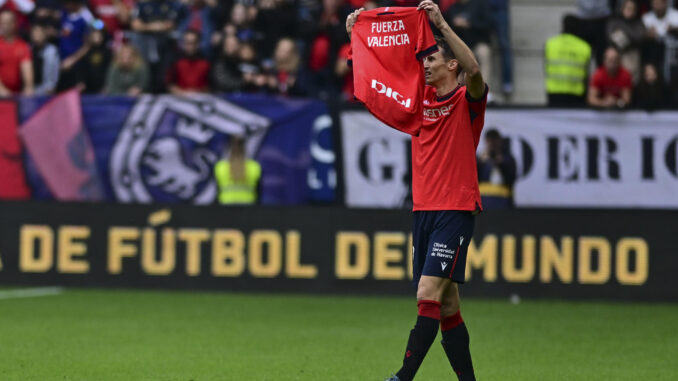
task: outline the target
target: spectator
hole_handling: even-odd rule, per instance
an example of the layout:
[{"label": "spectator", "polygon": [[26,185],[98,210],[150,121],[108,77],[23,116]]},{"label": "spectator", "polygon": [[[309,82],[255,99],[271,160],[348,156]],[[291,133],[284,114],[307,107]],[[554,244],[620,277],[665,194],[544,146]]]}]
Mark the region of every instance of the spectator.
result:
[{"label": "spectator", "polygon": [[254,92],[263,91],[266,87],[268,80],[267,75],[263,73],[262,69],[257,60],[257,55],[256,51],[251,43],[242,43],[240,46],[239,56],[240,62],[238,66],[243,80],[242,85],[242,90],[246,92]]},{"label": "spectator", "polygon": [[513,207],[513,188],[516,178],[516,162],[508,147],[497,130],[491,127],[485,134],[485,149],[479,156],[477,160],[478,170],[478,178],[483,207],[485,209],[504,209]]},{"label": "spectator", "polygon": [[16,18],[17,30],[21,32],[22,35],[29,30],[29,16],[35,8],[35,4],[33,0],[0,0],[0,12],[5,10],[13,12]]},{"label": "spectator", "polygon": [[502,91],[505,97],[510,97],[514,90],[513,77],[513,59],[510,32],[509,5],[509,0],[490,0],[490,4],[493,21],[495,36],[496,36],[501,56],[501,67]]},{"label": "spectator", "polygon": [[234,1],[232,0],[218,0],[216,6],[213,8],[212,13],[213,23],[215,31],[213,35],[213,45],[216,45],[222,41],[220,41],[223,36],[220,35],[223,28],[228,21],[231,13]]},{"label": "spectator", "polygon": [[191,30],[187,30],[183,35],[182,40],[182,53],[168,71],[166,81],[169,92],[176,95],[187,94],[198,92],[207,92],[209,89],[209,83],[210,63],[200,51],[200,46],[201,37],[199,32]]},{"label": "spectator", "polygon": [[258,189],[260,182],[262,170],[260,164],[254,160],[246,157],[245,144],[243,138],[232,136],[230,143],[230,153],[228,161],[224,158],[216,162],[214,169],[214,173],[219,190],[218,201],[221,205],[246,204],[256,204],[259,197]]},{"label": "spectator", "polygon": [[627,107],[631,104],[632,83],[631,76],[627,70],[621,66],[620,61],[619,53],[614,47],[610,47],[605,51],[604,64],[595,73],[592,79],[589,87],[588,100],[589,105],[598,108],[617,108],[622,109]]},{"label": "spectator", "polygon": [[118,50],[113,62],[108,71],[106,78],[106,84],[105,93],[115,95],[119,95],[138,96],[147,89],[149,81],[149,74],[145,63],[140,55],[134,46],[129,44],[122,44]]},{"label": "spectator", "polygon": [[59,33],[61,25],[61,5],[59,0],[35,0],[35,9],[31,16],[30,25],[40,25],[44,27],[47,36],[47,40],[53,43],[57,43],[58,41]]},{"label": "spectator", "polygon": [[40,95],[45,95],[52,94],[56,88],[59,79],[60,61],[57,48],[52,44],[48,42],[45,27],[39,24],[31,26],[30,37],[33,61],[33,74],[35,85],[35,94]]},{"label": "spectator", "polygon": [[122,36],[121,35],[123,30],[128,29],[131,19],[131,14],[134,4],[134,0],[88,0],[88,2],[93,14],[102,21],[105,29],[114,40],[121,40]]},{"label": "spectator", "polygon": [[634,93],[634,103],[636,107],[643,109],[647,111],[652,111],[663,108],[667,105],[667,90],[663,80],[656,67],[653,64],[649,63],[644,66],[642,79],[637,86]]},{"label": "spectator", "polygon": [[605,39],[606,24],[608,19],[611,14],[611,10],[609,0],[577,0],[578,8],[578,31],[576,34],[589,43],[591,46],[594,59],[597,66],[602,65],[604,51],[606,46]]},{"label": "spectator", "polygon": [[92,15],[83,4],[81,0],[64,0],[64,7],[61,20],[61,30],[59,40],[59,49],[61,60],[61,73],[58,88],[59,91],[71,88],[77,85],[80,78],[80,71],[82,68],[82,58],[86,55],[88,48],[86,41],[89,31],[89,27],[94,20]]},{"label": "spectator", "polygon": [[315,16],[303,26],[304,31],[302,35],[311,37],[309,43],[307,66],[309,71],[309,90],[314,96],[326,99],[335,92],[333,77],[333,64],[336,60],[336,54],[341,46],[349,41],[345,29],[344,21],[349,11],[341,0],[323,0],[321,8],[311,13]]},{"label": "spectator", "polygon": [[664,41],[669,34],[676,35],[678,32],[678,10],[668,8],[667,0],[652,0],[652,10],[644,15],[642,19],[647,32],[647,38],[645,52],[644,51],[645,59],[657,65],[662,65],[664,60]]},{"label": "spectator", "polygon": [[644,39],[645,29],[643,24],[638,17],[637,6],[634,0],[625,0],[622,4],[620,13],[611,19],[607,25],[607,37],[608,43],[616,48],[621,53],[621,64],[631,73],[634,84],[640,79],[640,68],[642,43]]},{"label": "spectator", "polygon": [[111,52],[106,40],[106,36],[103,29],[98,29],[93,31],[89,34],[88,49],[82,61],[82,66],[79,81],[81,87],[85,93],[92,94],[102,93],[105,85],[105,74],[108,70],[111,59]]},{"label": "spectator", "polygon": [[591,57],[591,47],[586,41],[574,35],[577,24],[577,18],[568,14],[563,20],[563,30],[562,34],[549,38],[545,46],[545,83],[549,107],[579,107],[585,105],[585,97],[587,82],[588,69]]},{"label": "spectator", "polygon": [[170,58],[171,46],[171,33],[174,29],[178,13],[178,4],[173,0],[138,0],[132,12],[132,29],[136,32],[133,38],[134,43],[139,51],[143,54],[144,60],[149,64],[150,80],[150,90],[154,92],[162,92],[164,88],[164,75]]},{"label": "spectator", "polygon": [[178,30],[182,35],[188,30],[195,30],[201,34],[200,48],[203,54],[207,56],[211,56],[211,39],[214,31],[213,16],[213,11],[217,4],[217,0],[182,0],[183,4],[181,22],[180,20]]},{"label": "spectator", "polygon": [[211,87],[213,91],[220,92],[229,92],[240,91],[242,84],[242,76],[239,67],[239,58],[240,44],[238,40],[235,36],[228,36],[223,40],[222,49],[212,66],[211,79]]},{"label": "spectator", "polygon": [[[492,74],[491,37],[493,21],[489,1],[487,0],[460,0],[451,5],[446,14],[446,18],[455,31],[464,42],[473,50],[481,68],[483,78],[489,82]],[[488,97],[488,102],[492,101],[491,93]]]},{"label": "spectator", "polygon": [[288,36],[297,38],[297,10],[293,1],[287,0],[259,0],[257,16],[254,25],[254,27],[257,32],[257,49],[263,57],[272,57],[277,40],[277,36]]},{"label": "spectator", "polygon": [[308,95],[308,75],[302,66],[298,48],[295,42],[290,38],[283,38],[279,40],[275,50],[274,57],[275,63],[273,75],[269,81],[269,85],[275,93],[286,95],[302,97]]},{"label": "spectator", "polygon": [[33,92],[33,65],[31,59],[31,51],[29,45],[17,36],[16,21],[16,15],[11,11],[5,10],[0,12],[0,96],[4,97],[20,93],[30,96]]},{"label": "spectator", "polygon": [[[244,41],[251,42],[254,40],[255,30],[253,27],[254,15],[256,15],[256,7],[252,6],[248,6],[240,2],[237,3],[231,8],[230,21],[224,25],[224,36],[232,35],[236,35],[239,40]],[[272,38],[276,38],[276,36],[269,36]]]},{"label": "spectator", "polygon": [[345,101],[354,101],[354,85],[352,68],[348,65],[348,61],[350,48],[350,44],[347,43],[342,46],[339,51],[334,70],[335,76],[340,83],[341,92],[340,93],[340,98]]}]

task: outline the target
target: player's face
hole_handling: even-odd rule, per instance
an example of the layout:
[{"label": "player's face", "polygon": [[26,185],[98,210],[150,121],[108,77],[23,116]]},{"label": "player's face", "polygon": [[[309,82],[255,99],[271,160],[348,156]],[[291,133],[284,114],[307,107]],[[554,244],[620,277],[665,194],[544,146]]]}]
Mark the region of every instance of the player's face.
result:
[{"label": "player's face", "polygon": [[453,73],[452,72],[441,52],[436,52],[436,53],[429,55],[425,57],[423,62],[426,84],[434,86],[444,80]]}]

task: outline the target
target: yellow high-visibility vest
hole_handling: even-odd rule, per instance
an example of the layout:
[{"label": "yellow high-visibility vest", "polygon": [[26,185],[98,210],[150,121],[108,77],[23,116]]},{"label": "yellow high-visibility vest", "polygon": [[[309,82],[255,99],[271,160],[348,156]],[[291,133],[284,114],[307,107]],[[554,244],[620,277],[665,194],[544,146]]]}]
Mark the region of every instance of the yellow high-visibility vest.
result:
[{"label": "yellow high-visibility vest", "polygon": [[562,34],[548,39],[545,46],[545,69],[546,75],[545,82],[547,94],[562,94],[578,96],[582,96],[585,94],[587,85],[586,81],[587,71],[591,57],[591,46],[585,41],[571,34]]},{"label": "yellow high-visibility vest", "polygon": [[214,172],[219,191],[218,199],[220,204],[252,204],[256,202],[257,198],[257,185],[261,176],[261,167],[256,161],[248,159],[245,162],[245,179],[236,181],[232,178],[230,164],[227,160],[221,160],[217,162],[214,168]]}]

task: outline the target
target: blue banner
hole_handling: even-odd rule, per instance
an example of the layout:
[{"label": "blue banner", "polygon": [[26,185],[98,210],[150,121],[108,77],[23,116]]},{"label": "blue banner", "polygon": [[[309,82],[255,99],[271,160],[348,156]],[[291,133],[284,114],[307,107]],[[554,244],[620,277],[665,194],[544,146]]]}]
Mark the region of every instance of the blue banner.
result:
[{"label": "blue banner", "polygon": [[[176,203],[209,204],[215,202],[217,191],[212,169],[217,160],[224,157],[229,135],[246,136],[246,153],[262,165],[260,203],[272,205],[287,205],[334,202],[335,196],[336,174],[334,170],[334,150],[331,132],[331,121],[325,104],[318,101],[240,94],[221,97],[209,95],[198,95],[190,97],[160,96],[143,96],[139,98],[88,96],[81,96],[84,125],[94,147],[99,173],[104,180],[105,200],[128,203]],[[27,156],[26,165],[29,182],[37,199],[53,199],[31,159]],[[19,112],[22,123],[42,107],[49,98],[27,98],[20,101]]]}]

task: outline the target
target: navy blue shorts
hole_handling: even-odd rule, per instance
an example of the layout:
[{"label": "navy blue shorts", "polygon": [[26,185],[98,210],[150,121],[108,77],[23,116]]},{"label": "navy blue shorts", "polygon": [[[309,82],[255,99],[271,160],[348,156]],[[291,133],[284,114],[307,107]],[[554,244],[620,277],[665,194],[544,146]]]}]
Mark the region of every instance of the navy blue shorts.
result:
[{"label": "navy blue shorts", "polygon": [[458,283],[464,283],[467,253],[473,232],[475,216],[471,212],[449,210],[445,211],[415,211],[413,229],[413,282],[416,287],[422,275],[449,278]]}]

